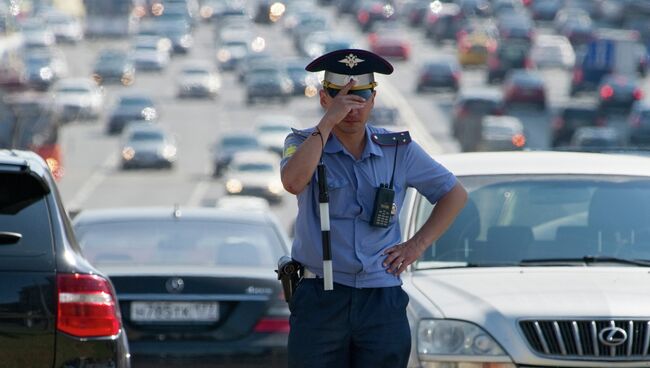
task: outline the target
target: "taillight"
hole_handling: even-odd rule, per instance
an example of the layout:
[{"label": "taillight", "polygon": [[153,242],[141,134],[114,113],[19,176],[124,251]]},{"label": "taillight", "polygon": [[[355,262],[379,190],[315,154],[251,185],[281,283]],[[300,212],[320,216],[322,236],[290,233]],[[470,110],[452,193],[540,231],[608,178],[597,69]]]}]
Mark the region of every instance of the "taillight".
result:
[{"label": "taillight", "polygon": [[576,83],[580,83],[583,79],[583,71],[579,69],[576,69],[573,74],[573,81]]},{"label": "taillight", "polygon": [[606,100],[612,97],[614,93],[612,86],[606,85],[600,89],[600,95],[603,100]]},{"label": "taillight", "polygon": [[452,74],[452,76],[456,82],[460,81],[461,76],[461,72],[459,71],[454,71]]},{"label": "taillight", "polygon": [[258,321],[254,328],[254,332],[259,333],[289,333],[290,329],[290,326],[288,318],[274,318],[264,317]]},{"label": "taillight", "polygon": [[525,136],[522,134],[515,134],[514,136],[513,134],[511,141],[514,146],[520,148],[524,147],[526,140]]},{"label": "taillight", "polygon": [[563,118],[559,116],[555,118],[552,123],[552,128],[555,130],[559,130],[563,128],[565,123]]},{"label": "taillight", "polygon": [[115,294],[108,280],[96,275],[80,274],[57,274],[58,304],[57,329],[68,334],[79,337],[89,337],[112,336],[117,335],[121,328],[119,309],[116,302]]},{"label": "taillight", "polygon": [[261,318],[254,327],[254,332],[259,333],[282,333],[284,334],[289,333],[290,329],[289,316],[290,312],[284,298],[284,294],[281,292],[276,300],[273,301],[267,312],[267,315]]},{"label": "taillight", "polygon": [[362,24],[366,24],[369,20],[370,17],[368,12],[364,11],[360,11],[358,15],[358,21]]},{"label": "taillight", "polygon": [[636,100],[641,100],[643,97],[643,91],[640,89],[638,88],[634,90],[633,94],[633,98]]},{"label": "taillight", "polygon": [[532,59],[528,58],[525,58],[524,63],[524,68],[527,69],[534,69],[535,67],[533,62]]},{"label": "taillight", "polygon": [[490,68],[494,69],[499,68],[500,64],[499,60],[495,57],[490,57],[488,63]]}]

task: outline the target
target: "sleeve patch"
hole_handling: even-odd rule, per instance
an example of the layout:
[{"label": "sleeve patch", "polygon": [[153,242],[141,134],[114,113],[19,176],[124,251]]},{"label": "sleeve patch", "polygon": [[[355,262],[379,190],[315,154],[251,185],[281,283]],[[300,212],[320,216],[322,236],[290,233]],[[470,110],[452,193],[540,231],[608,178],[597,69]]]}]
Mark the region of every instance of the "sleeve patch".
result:
[{"label": "sleeve patch", "polygon": [[288,145],[285,149],[283,153],[283,158],[288,158],[292,156],[296,151],[297,150],[297,146],[295,145]]}]

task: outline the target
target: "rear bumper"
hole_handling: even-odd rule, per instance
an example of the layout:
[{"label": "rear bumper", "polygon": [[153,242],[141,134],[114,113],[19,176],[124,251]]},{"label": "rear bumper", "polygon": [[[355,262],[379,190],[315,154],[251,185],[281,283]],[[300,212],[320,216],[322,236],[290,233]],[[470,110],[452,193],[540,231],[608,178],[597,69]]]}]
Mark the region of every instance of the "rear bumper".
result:
[{"label": "rear bumper", "polygon": [[141,367],[222,367],[287,367],[287,341],[288,335],[260,335],[239,340],[226,342],[194,341],[130,341],[130,349],[134,366]]}]

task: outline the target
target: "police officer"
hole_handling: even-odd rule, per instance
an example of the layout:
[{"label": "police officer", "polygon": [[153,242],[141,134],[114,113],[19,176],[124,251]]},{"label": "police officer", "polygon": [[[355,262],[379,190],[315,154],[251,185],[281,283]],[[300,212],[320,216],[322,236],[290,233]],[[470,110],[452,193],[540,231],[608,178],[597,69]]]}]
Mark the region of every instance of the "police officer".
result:
[{"label": "police officer", "polygon": [[[315,127],[305,130],[294,130],[285,141],[281,177],[286,190],[297,196],[298,208],[292,257],[304,266],[303,276],[289,304],[291,312],[288,350],[290,367],[406,367],[410,353],[411,337],[406,312],[408,297],[402,289],[399,275],[425,251],[447,229],[464,205],[468,195],[452,173],[435,161],[416,142],[411,142],[407,132],[394,133],[366,124],[376,97],[374,73],[391,74],[394,68],[386,60],[366,50],[344,49],[326,54],[312,61],[305,69],[312,72],[325,71],[323,85],[319,93],[320,103],[326,113]],[[401,208],[407,187],[414,187],[432,203],[437,203],[430,217],[412,239],[401,244],[397,210]],[[319,204],[318,179],[315,170],[321,159],[327,170],[326,180],[329,192],[330,231],[334,286],[332,291],[324,290]],[[378,190],[389,187],[394,193],[391,213],[379,221],[374,217]]]}]

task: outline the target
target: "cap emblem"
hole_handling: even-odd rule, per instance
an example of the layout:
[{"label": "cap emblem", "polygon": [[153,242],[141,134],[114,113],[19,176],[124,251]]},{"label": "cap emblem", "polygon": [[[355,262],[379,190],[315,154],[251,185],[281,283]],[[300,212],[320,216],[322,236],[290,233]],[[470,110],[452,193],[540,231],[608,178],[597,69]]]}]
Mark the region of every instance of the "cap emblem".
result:
[{"label": "cap emblem", "polygon": [[352,54],[347,55],[344,59],[339,60],[338,62],[345,64],[351,69],[358,65],[359,63],[364,62],[364,60],[359,58],[355,55],[351,53]]}]

